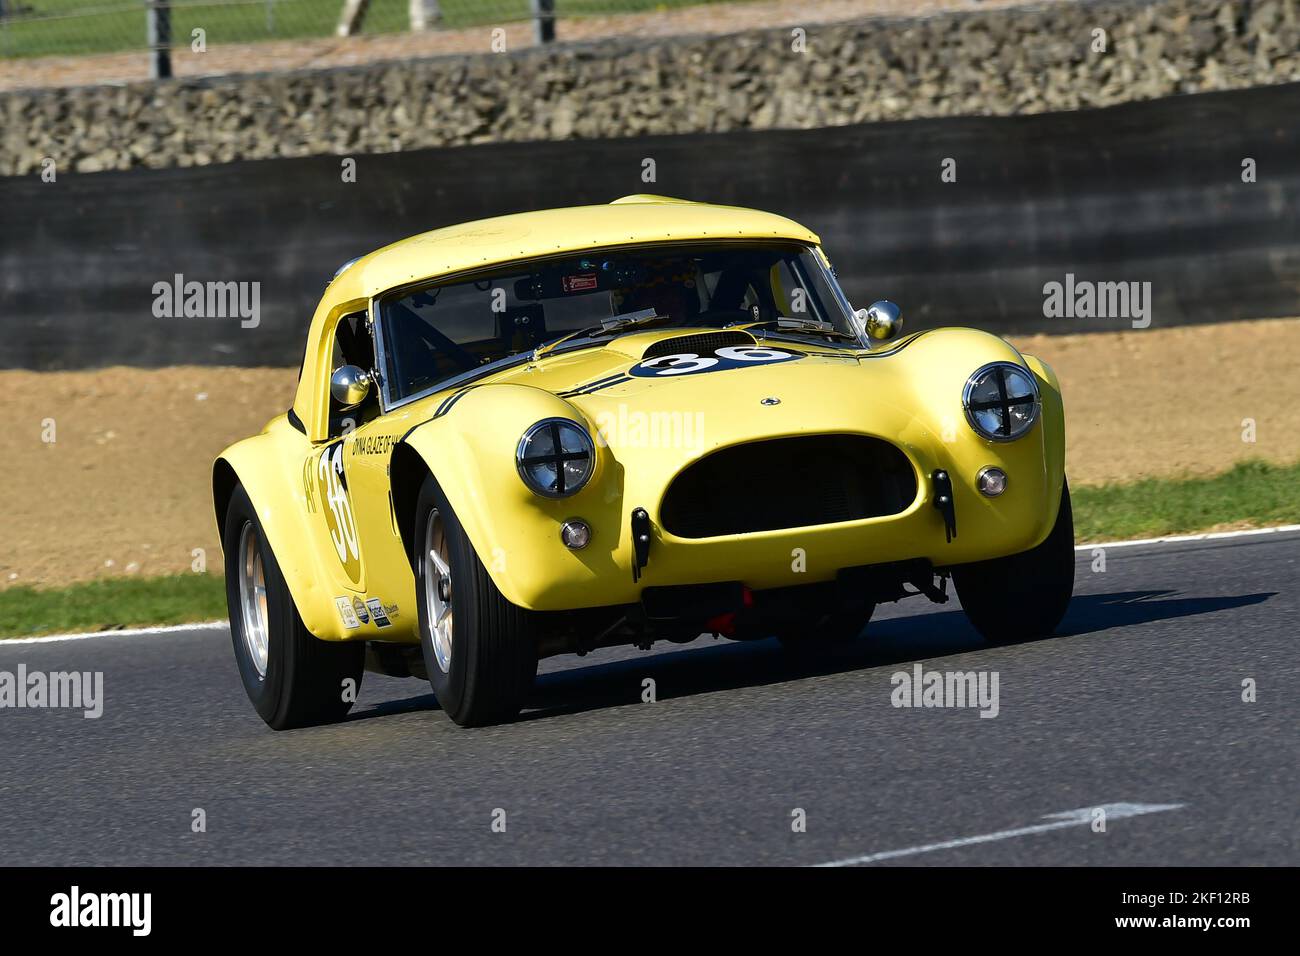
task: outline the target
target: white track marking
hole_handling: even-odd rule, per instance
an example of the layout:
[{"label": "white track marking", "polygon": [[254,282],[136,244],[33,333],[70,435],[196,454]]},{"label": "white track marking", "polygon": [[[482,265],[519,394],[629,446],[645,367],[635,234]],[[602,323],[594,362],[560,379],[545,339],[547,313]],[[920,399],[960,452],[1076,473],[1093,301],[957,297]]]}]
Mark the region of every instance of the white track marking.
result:
[{"label": "white track marking", "polygon": [[[20,638],[0,638],[0,646],[80,640],[91,638],[164,635],[228,626],[226,621],[211,621],[171,626],[138,628]],[[1198,541],[1207,541],[1300,531],[1300,523],[1266,528],[1132,540],[1093,543],[1075,546],[1075,551],[1080,552],[1090,551],[1095,548],[1114,548],[1140,545],[1167,544]]]},{"label": "white track marking", "polygon": [[1096,548],[1113,548],[1145,545],[1217,540],[1300,531],[1300,524],[1291,524],[1264,528],[1173,536],[1153,538],[1092,543],[1074,546],[1076,551],[1089,551]]},{"label": "white track marking", "polygon": [[1106,822],[1149,814],[1182,809],[1186,804],[1141,804],[1120,802],[1048,814],[1042,817],[1053,822],[1028,826],[919,846],[870,854],[819,864],[818,867],[845,867],[865,864],[942,850],[993,842],[1073,827],[1091,825],[1096,810],[1104,810]]},{"label": "white track marking", "polygon": [[228,627],[227,621],[222,620],[169,626],[111,630],[20,638],[0,638],[0,650],[7,646],[122,637],[167,635],[192,631]]}]

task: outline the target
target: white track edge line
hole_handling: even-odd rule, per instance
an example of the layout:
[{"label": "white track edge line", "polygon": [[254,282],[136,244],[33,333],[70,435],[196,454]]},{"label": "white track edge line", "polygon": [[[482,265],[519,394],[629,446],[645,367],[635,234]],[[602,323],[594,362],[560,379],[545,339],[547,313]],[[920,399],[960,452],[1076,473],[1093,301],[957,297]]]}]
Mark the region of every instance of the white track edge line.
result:
[{"label": "white track edge line", "polygon": [[1089,543],[1075,546],[1075,552],[1090,551],[1097,548],[1113,548],[1157,544],[1163,544],[1230,539],[1234,538],[1300,531],[1300,524],[1287,525],[1220,532],[1214,532],[1140,539]]},{"label": "white track edge line", "polygon": [[120,637],[167,635],[192,631],[209,629],[217,627],[226,628],[229,624],[224,620],[209,621],[166,626],[94,631],[32,637],[10,638],[0,638],[0,649],[12,645],[34,644]]},{"label": "white track edge line", "polygon": [[[164,635],[229,626],[225,620],[218,620],[169,626],[100,631],[21,638],[0,638],[0,649],[6,646],[80,640],[96,638]],[[1091,551],[1096,548],[1110,548],[1228,539],[1241,537],[1300,531],[1300,523],[1266,528],[1121,541],[1101,542],[1075,546],[1075,552]]]}]

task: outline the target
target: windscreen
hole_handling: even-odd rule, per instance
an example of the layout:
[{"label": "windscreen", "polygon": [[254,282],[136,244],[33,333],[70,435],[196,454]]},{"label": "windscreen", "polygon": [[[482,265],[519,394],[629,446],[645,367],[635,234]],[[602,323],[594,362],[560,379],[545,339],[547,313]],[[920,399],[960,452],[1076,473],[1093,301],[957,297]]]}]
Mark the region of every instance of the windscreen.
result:
[{"label": "windscreen", "polygon": [[[388,400],[393,403],[423,393],[491,366],[523,359],[537,347],[576,332],[599,333],[602,321],[620,316],[655,315],[663,318],[655,327],[720,327],[770,321],[785,317],[814,320],[847,334],[853,331],[833,278],[812,249],[802,245],[751,243],[710,246],[698,244],[597,252],[511,265],[470,280],[436,284],[383,299],[379,305]],[[589,338],[579,335],[564,347],[581,347]]]}]

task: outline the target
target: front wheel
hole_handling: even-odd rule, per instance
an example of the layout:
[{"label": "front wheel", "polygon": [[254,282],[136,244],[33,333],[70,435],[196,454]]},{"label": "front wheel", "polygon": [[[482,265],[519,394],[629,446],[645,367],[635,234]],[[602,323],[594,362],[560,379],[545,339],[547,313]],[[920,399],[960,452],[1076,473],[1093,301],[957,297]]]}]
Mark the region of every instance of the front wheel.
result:
[{"label": "front wheel", "polygon": [[360,642],[327,642],[314,637],[302,622],[277,561],[245,490],[239,485],[232,495],[223,529],[226,587],[233,648],[244,689],[261,718],[273,729],[280,730],[340,720],[348,713],[359,689],[364,669],[364,644]]},{"label": "front wheel", "polygon": [[1030,550],[1002,558],[954,567],[953,580],[964,611],[972,624],[991,646],[1013,644],[1051,634],[1063,617],[1072,597],[1075,565],[1072,514],[1068,484],[1064,484],[1056,524],[1045,540]]},{"label": "front wheel", "polygon": [[440,488],[431,476],[426,478],[418,499],[413,540],[420,638],[430,683],[442,709],[459,726],[479,726],[511,720],[518,714],[534,681],[537,667],[537,638],[533,614],[510,603],[495,586]]}]

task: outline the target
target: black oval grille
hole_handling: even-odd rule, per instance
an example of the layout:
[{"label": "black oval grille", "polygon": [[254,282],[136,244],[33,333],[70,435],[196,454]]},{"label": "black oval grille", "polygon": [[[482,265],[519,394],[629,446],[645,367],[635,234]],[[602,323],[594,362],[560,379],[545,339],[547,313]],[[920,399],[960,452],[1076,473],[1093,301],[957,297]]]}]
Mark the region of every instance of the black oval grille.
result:
[{"label": "black oval grille", "polygon": [[710,355],[719,347],[755,345],[757,341],[750,335],[740,331],[719,331],[680,336],[661,340],[651,344],[642,355],[643,360],[660,356],[687,353],[699,355]]},{"label": "black oval grille", "polygon": [[905,455],[889,442],[864,436],[822,435],[769,440],[731,447],[709,455],[686,469],[672,481],[660,507],[663,527],[673,535],[685,538],[699,538],[827,524],[900,513],[913,502],[918,491],[915,472]]}]

